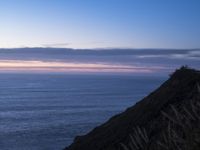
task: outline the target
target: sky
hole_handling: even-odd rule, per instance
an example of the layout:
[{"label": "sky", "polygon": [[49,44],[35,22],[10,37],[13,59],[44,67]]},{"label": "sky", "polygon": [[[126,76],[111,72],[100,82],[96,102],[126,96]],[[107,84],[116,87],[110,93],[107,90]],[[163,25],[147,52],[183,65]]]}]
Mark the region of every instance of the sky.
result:
[{"label": "sky", "polygon": [[0,0],[0,48],[33,47],[63,47],[84,49],[85,48],[181,48],[185,49],[200,48],[200,1],[198,0]]},{"label": "sky", "polygon": [[200,49],[169,49],[171,50],[165,49],[83,49],[50,48],[20,48],[16,49],[0,49],[0,73],[4,72],[9,73],[57,73],[80,74],[100,74],[141,75],[162,75],[166,76],[173,72],[175,69],[179,68],[183,65],[187,65],[193,68],[200,69]]},{"label": "sky", "polygon": [[200,55],[200,0],[0,0],[0,72],[15,72],[70,73],[88,73],[145,74],[166,74],[183,65],[188,65],[195,68],[200,69],[200,65],[199,61]]}]

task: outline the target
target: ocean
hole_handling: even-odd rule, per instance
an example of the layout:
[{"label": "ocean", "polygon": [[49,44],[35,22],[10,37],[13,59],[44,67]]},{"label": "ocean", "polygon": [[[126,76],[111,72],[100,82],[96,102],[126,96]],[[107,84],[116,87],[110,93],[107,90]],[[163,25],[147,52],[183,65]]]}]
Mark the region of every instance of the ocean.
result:
[{"label": "ocean", "polygon": [[50,74],[0,74],[0,150],[60,150],[72,143],[74,137],[78,135],[82,135],[90,131],[95,127],[107,121],[110,117],[123,111],[128,107],[132,106],[139,100],[146,96],[168,78],[167,76],[142,76],[120,75],[84,75]]}]

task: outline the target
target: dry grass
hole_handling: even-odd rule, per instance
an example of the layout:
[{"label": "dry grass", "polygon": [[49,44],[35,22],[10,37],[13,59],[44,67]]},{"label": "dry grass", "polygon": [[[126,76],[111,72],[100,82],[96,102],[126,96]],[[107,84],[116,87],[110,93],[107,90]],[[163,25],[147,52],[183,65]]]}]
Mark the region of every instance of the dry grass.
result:
[{"label": "dry grass", "polygon": [[[184,104],[181,106],[175,106],[171,105],[167,112],[162,111],[162,115],[164,120],[166,123],[166,127],[159,133],[158,134],[156,138],[149,135],[147,133],[145,129],[140,127],[134,127],[134,132],[130,135],[129,142],[128,144],[121,144],[123,150],[200,150],[200,105],[199,100],[191,100],[189,106],[188,104]],[[199,95],[200,93],[200,88],[199,84],[197,84],[197,89]]]}]

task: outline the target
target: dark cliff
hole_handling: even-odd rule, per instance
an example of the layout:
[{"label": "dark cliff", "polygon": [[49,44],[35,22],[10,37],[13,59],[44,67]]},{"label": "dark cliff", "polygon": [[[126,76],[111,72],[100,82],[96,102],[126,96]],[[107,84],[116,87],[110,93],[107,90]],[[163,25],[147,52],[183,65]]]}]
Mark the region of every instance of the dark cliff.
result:
[{"label": "dark cliff", "polygon": [[155,140],[161,137],[160,133],[164,131],[167,127],[167,122],[163,117],[163,112],[173,115],[172,110],[174,109],[178,111],[183,106],[189,106],[192,100],[196,104],[197,101],[200,101],[200,90],[199,86],[200,82],[200,72],[196,70],[186,68],[185,66],[180,69],[176,70],[166,82],[162,84],[159,88],[137,103],[133,106],[129,108],[124,112],[113,117],[108,121],[100,126],[95,128],[91,132],[86,135],[82,136],[78,136],[74,141],[69,147],[65,148],[65,150],[116,150],[120,149],[120,143],[128,144],[130,140],[129,135],[133,132],[133,128],[138,126],[144,128],[147,132],[148,136],[152,139],[150,141],[149,147],[155,147]]}]

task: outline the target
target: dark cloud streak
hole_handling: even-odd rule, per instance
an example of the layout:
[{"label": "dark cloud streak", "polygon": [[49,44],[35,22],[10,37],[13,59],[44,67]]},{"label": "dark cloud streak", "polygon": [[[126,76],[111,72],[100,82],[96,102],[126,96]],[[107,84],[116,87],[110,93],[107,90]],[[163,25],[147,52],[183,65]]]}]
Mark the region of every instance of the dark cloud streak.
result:
[{"label": "dark cloud streak", "polygon": [[[0,49],[0,60],[32,60],[62,62],[85,63],[89,63],[123,65],[127,65],[135,67],[146,67],[144,68],[164,67],[160,70],[172,70],[181,66],[182,65],[188,65],[195,68],[200,69],[200,62],[199,64],[200,56],[200,50],[198,49],[140,49],[78,49],[56,48],[20,48],[16,49]],[[68,44],[66,43],[58,43],[61,44]]]}]

